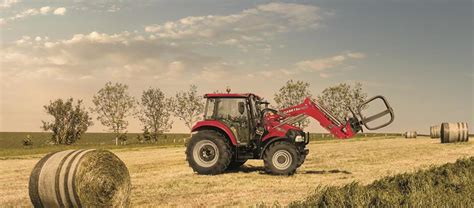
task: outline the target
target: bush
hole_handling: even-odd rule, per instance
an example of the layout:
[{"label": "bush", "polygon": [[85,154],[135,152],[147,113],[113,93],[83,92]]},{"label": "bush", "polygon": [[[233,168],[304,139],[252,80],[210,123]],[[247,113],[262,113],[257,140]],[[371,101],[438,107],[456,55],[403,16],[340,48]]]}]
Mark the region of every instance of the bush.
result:
[{"label": "bush", "polygon": [[341,187],[318,187],[315,193],[303,201],[290,203],[290,207],[395,207],[474,207],[474,199],[472,194],[474,193],[474,157],[466,159],[459,159],[456,163],[451,163],[425,170],[418,171],[414,173],[407,173],[383,178],[365,186],[355,182]]}]

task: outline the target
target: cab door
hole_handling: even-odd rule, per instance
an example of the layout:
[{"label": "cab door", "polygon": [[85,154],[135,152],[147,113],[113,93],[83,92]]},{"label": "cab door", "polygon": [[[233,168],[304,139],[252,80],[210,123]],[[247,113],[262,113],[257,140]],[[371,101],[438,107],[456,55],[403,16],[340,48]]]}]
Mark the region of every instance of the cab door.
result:
[{"label": "cab door", "polygon": [[208,100],[208,110],[212,109],[212,115],[208,112],[205,114],[211,117],[207,119],[217,120],[222,122],[230,128],[237,140],[238,144],[243,145],[249,144],[250,137],[249,112],[247,99],[243,98],[214,98]]}]

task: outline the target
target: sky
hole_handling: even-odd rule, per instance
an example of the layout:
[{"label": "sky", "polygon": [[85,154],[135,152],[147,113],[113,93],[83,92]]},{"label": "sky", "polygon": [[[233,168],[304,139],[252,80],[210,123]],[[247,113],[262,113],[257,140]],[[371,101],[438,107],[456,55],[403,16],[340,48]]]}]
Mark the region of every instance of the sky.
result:
[{"label": "sky", "polygon": [[[325,88],[344,82],[351,83],[360,82],[369,96],[384,95],[390,102],[395,112],[395,122],[380,132],[402,132],[410,130],[428,133],[430,125],[461,121],[470,123],[470,131],[474,132],[474,78],[473,53],[474,41],[473,0],[352,0],[278,1],[180,0],[88,1],[84,0],[60,1],[1,0],[0,8],[0,131],[40,131],[41,120],[51,120],[42,107],[57,98],[82,99],[87,107],[92,107],[92,96],[109,81],[128,84],[131,95],[138,97],[148,88],[159,88],[168,96],[173,96],[176,92],[188,89],[191,84],[197,85],[200,94],[231,88],[233,92],[253,92],[272,102],[274,94],[290,79],[308,82],[312,94],[316,96]],[[173,117],[174,124],[170,132],[189,132],[183,123]],[[141,132],[141,125],[136,118],[129,118],[129,132]],[[108,130],[96,119],[88,131],[99,132]],[[324,132],[314,120],[306,130],[313,132]]]}]

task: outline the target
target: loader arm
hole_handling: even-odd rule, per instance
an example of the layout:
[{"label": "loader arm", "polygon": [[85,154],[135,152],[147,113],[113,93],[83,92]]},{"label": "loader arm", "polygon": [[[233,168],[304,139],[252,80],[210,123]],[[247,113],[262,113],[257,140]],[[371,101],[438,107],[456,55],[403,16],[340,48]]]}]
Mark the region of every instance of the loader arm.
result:
[{"label": "loader arm", "polygon": [[[311,117],[318,121],[322,127],[326,129],[337,138],[342,139],[350,138],[357,134],[357,132],[362,131],[362,125],[369,130],[374,130],[382,128],[388,125],[394,121],[394,113],[388,102],[384,97],[379,95],[365,101],[361,105],[357,107],[356,112],[349,108],[352,113],[353,117],[342,122],[325,109],[317,102],[313,102],[310,98],[306,98],[303,103],[279,110],[278,119],[280,123],[272,128],[275,128],[286,124],[290,125],[303,120],[308,117]],[[362,109],[375,100],[381,100],[387,109],[372,116],[366,116],[362,114]],[[387,115],[390,116],[388,121],[375,127],[368,125],[367,124]]]},{"label": "loader arm", "polygon": [[293,106],[279,110],[281,118],[280,119],[280,124],[272,128],[275,128],[282,125],[295,123],[300,121],[308,117],[311,117],[318,121],[322,127],[326,129],[337,138],[344,139],[353,137],[357,133],[351,126],[350,122],[343,123],[336,118],[332,115],[320,105],[312,101],[308,98],[306,98],[303,103]]}]

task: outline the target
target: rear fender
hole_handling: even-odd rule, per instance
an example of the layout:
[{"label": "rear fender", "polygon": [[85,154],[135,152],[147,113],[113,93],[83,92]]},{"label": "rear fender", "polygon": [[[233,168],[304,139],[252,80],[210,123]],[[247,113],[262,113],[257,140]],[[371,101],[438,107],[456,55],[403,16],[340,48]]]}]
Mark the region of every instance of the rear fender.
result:
[{"label": "rear fender", "polygon": [[236,138],[235,137],[231,130],[224,124],[222,122],[214,120],[207,120],[205,121],[201,121],[196,123],[192,128],[191,132],[196,132],[202,130],[215,130],[219,131],[225,135],[235,147],[237,144]]}]

